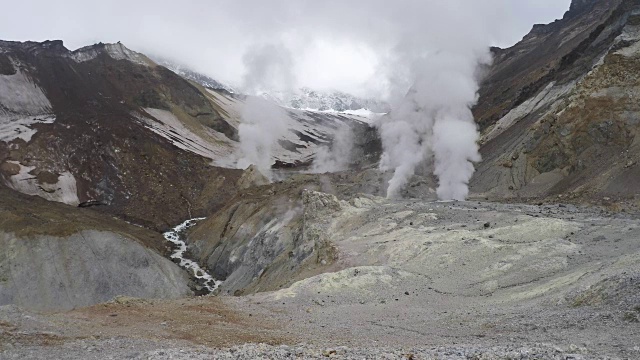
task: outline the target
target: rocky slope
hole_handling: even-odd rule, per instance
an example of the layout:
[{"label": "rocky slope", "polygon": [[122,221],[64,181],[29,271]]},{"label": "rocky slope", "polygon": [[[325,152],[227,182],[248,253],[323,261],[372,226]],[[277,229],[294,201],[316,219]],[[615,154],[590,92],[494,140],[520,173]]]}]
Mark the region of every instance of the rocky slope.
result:
[{"label": "rocky slope", "polygon": [[[158,254],[168,255],[168,242],[148,230],[143,236],[154,240],[136,241],[129,222],[154,231],[165,231],[189,218],[209,215],[226,206],[239,190],[256,185],[258,175],[234,169],[238,156],[238,130],[246,100],[245,96],[210,89],[184,78],[120,44],[98,44],[69,52],[60,41],[19,43],[0,41],[0,204],[6,215],[0,223],[0,244],[4,250],[0,257],[0,303],[42,310],[71,308],[108,300],[117,295],[170,298],[189,294],[190,281],[185,272]],[[288,132],[277,144],[274,154],[274,168],[309,167],[318,149],[331,147],[334,135],[345,125],[359,137],[349,162],[356,168],[375,164],[379,143],[375,131],[361,117],[287,109],[285,113]],[[58,204],[47,205],[17,194],[35,195]],[[104,224],[98,224],[99,212],[106,219]],[[46,223],[28,222],[29,218],[39,219]],[[32,209],[21,205],[21,201],[32,204]],[[76,213],[71,206],[84,208]],[[50,228],[45,224],[61,222]],[[36,232],[23,234],[26,228]]]},{"label": "rocky slope", "polygon": [[[334,141],[340,132],[346,129],[353,134],[353,141],[351,155],[347,162],[353,170],[377,164],[381,150],[381,144],[377,134],[377,130],[370,124],[371,119],[367,116],[357,114],[327,113],[289,108],[281,108],[284,115],[283,121],[288,131],[279,139],[274,147],[272,156],[274,163],[273,168],[293,168],[304,171],[313,161],[321,148],[332,148]],[[207,89],[205,95],[220,107],[222,116],[236,129],[242,121],[243,112],[246,107],[248,96],[228,93],[224,91],[215,91]],[[242,156],[235,143],[223,145],[227,150],[227,155],[214,160],[221,166],[233,167]],[[258,101],[269,101],[264,98]]]},{"label": "rocky slope", "polygon": [[164,239],[157,233],[112,219],[90,209],[74,209],[62,204],[20,194],[0,187],[0,282],[0,305],[15,304],[25,309],[43,311],[61,311],[108,301],[117,296],[131,296],[147,298],[178,298],[191,295],[189,275],[163,256],[168,252]]},{"label": "rocky slope", "polygon": [[[249,240],[230,234],[227,249],[219,245],[218,252],[237,256],[239,266],[233,267],[227,282],[238,282],[237,290],[245,294],[283,284],[281,289],[242,296],[213,296],[169,301],[126,299],[61,314],[33,315],[11,307],[0,307],[0,358],[44,358],[58,353],[70,358],[234,358],[357,357],[413,358],[564,359],[636,358],[638,354],[639,319],[638,274],[640,222],[632,216],[567,205],[516,205],[479,202],[449,203],[409,200],[395,201],[358,194],[339,201],[329,194],[305,191],[299,215],[259,224],[259,235]],[[285,244],[283,253],[260,274],[252,277],[248,268],[262,260],[253,256],[266,244]],[[294,278],[303,250],[328,240],[334,258],[309,250],[306,268],[316,267],[316,275],[308,271],[299,282]],[[234,217],[249,219],[246,223],[232,222],[226,232],[249,233],[255,225],[248,212],[239,207]],[[223,227],[211,218],[189,235],[205,244],[207,235]],[[266,342],[272,346],[246,344]],[[223,350],[213,348],[234,346]]]},{"label": "rocky slope", "polygon": [[[84,204],[99,205],[100,210],[151,228],[164,230],[190,217],[209,214],[234,195],[241,172],[234,169],[238,158],[238,129],[246,98],[223,91],[217,92],[184,78],[120,44],[99,44],[72,51],[67,50],[60,41],[18,43],[2,41],[0,48],[0,183],[17,191],[72,205]],[[329,147],[337,131],[345,124],[352,128],[364,142],[362,146],[379,147],[375,133],[362,117],[287,109],[288,134],[276,144],[273,161],[276,168],[310,163],[319,148]]]},{"label": "rocky slope", "polygon": [[[141,54],[134,53],[120,44],[100,44],[70,52],[58,40],[41,43],[0,42],[0,61],[3,65],[0,77],[0,119],[2,134],[0,145],[0,182],[17,191],[72,205],[85,204],[100,204],[99,209],[146,226],[163,229],[175,224],[194,213],[215,209],[232,189],[239,172],[209,166],[210,161],[193,151],[181,150],[165,137],[158,135],[150,124],[182,118],[186,127],[195,123],[207,128],[216,136],[233,138],[236,133],[198,88],[165,68],[157,66]],[[223,194],[213,191],[225,185],[229,190]],[[182,148],[198,145],[196,138]]]},{"label": "rocky slope", "polygon": [[[357,196],[363,197],[352,201],[357,204],[368,201],[367,197],[385,196],[388,178],[373,168],[360,172],[346,171],[338,173],[317,175],[307,174],[298,174],[273,184],[263,184],[241,190],[224,208],[197,224],[186,237],[190,255],[206,268],[214,278],[223,281],[218,291],[224,294],[240,295],[257,292],[275,290],[289,286],[296,281],[325,271],[338,257],[333,244],[334,239],[326,231],[335,211],[347,203],[338,199],[351,199]],[[409,197],[436,200],[433,180],[415,176],[405,194]]]},{"label": "rocky slope", "polygon": [[[482,153],[484,159],[472,181],[473,197],[540,202],[549,201],[598,202],[616,211],[633,210],[637,206],[638,184],[634,177],[640,152],[636,140],[637,130],[636,78],[634,71],[638,58],[640,1],[592,1],[574,1],[564,18],[548,25],[538,25],[519,43],[509,49],[493,49],[497,60],[488,70],[480,92],[479,104],[474,110],[482,131]],[[203,223],[189,238],[195,257],[208,266],[217,278],[228,280],[221,289],[234,295],[291,285],[289,280],[304,276],[304,269],[321,268],[319,262],[332,263],[330,258],[321,258],[319,249],[331,249],[324,241],[313,242],[304,223],[314,227],[305,202],[304,189],[331,192],[344,199],[361,192],[380,195],[385,175],[368,176],[363,172],[356,177],[352,174],[343,178],[327,177],[323,183],[310,179],[300,179],[239,194],[221,211]],[[422,189],[413,194],[428,200],[433,184],[432,179],[417,179],[409,189]],[[339,183],[359,183],[358,189],[343,190]],[[324,228],[319,234],[327,234]]]},{"label": "rocky slope", "polygon": [[483,132],[481,151],[484,161],[478,165],[478,171],[472,181],[474,192],[489,193],[499,197],[524,198],[552,198],[560,196],[582,201],[602,203],[614,198],[627,207],[637,207],[638,182],[634,181],[640,151],[635,140],[638,132],[637,119],[640,115],[635,98],[637,83],[635,74],[640,58],[638,50],[640,3],[636,1],[574,1],[564,18],[548,25],[538,25],[519,43],[508,49],[494,49],[495,63],[488,71],[480,92],[480,99],[475,114]]}]

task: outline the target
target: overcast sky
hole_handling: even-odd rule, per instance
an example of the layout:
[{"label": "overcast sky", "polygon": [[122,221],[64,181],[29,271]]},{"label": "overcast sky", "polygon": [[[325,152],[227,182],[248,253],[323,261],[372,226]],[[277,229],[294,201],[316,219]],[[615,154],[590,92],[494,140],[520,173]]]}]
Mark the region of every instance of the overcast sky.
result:
[{"label": "overcast sky", "polygon": [[430,43],[419,43],[423,47],[440,47],[480,33],[490,45],[509,46],[521,39],[535,23],[547,23],[561,17],[569,7],[570,0],[307,0],[104,0],[97,2],[82,0],[23,0],[8,3],[0,14],[0,39],[17,41],[63,39],[67,48],[74,49],[97,42],[122,42],[132,49],[171,58],[224,82],[237,86],[241,85],[246,71],[244,56],[250,49],[262,44],[278,44],[292,53],[292,65],[296,86],[308,86],[319,89],[336,89],[367,96],[366,88],[393,46],[409,33],[409,42],[420,42],[420,32],[430,32]]}]

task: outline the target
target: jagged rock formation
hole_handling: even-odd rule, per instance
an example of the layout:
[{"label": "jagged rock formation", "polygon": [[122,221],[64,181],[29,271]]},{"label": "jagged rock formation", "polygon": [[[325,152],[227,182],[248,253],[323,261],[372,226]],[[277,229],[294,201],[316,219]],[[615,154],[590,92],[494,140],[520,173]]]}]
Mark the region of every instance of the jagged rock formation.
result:
[{"label": "jagged rock formation", "polygon": [[472,181],[472,188],[475,192],[488,193],[501,197],[546,198],[561,195],[581,201],[599,201],[604,198],[633,201],[640,192],[636,179],[639,169],[636,165],[640,155],[636,139],[640,114],[635,98],[637,90],[636,70],[640,64],[639,37],[640,1],[574,1],[564,18],[548,25],[538,25],[519,43],[508,49],[494,49],[495,63],[490,69],[481,89],[479,102],[474,111],[483,133],[481,152],[484,159]]},{"label": "jagged rock formation", "polygon": [[292,284],[295,280],[316,273],[329,263],[333,262],[334,256],[329,240],[323,234],[324,224],[331,213],[340,209],[340,202],[333,196],[305,189],[320,187],[311,179],[301,177],[300,179],[262,188],[262,191],[254,189],[244,193],[227,207],[197,226],[187,239],[193,256],[206,266],[214,277],[224,281],[220,288],[221,293],[237,295],[277,289]]}]

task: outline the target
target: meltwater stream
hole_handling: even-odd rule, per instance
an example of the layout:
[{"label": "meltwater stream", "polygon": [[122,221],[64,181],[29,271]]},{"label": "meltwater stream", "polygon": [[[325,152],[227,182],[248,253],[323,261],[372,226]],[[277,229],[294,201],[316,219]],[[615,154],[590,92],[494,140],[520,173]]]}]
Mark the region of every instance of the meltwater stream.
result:
[{"label": "meltwater stream", "polygon": [[215,279],[195,262],[184,258],[184,255],[187,249],[187,246],[183,238],[184,236],[185,230],[195,225],[198,221],[206,219],[204,218],[195,218],[186,221],[163,234],[166,240],[176,245],[176,249],[170,257],[173,259],[179,259],[180,261],[179,266],[186,269],[188,271],[196,278],[202,281],[204,287],[210,292],[215,291],[223,282]]}]

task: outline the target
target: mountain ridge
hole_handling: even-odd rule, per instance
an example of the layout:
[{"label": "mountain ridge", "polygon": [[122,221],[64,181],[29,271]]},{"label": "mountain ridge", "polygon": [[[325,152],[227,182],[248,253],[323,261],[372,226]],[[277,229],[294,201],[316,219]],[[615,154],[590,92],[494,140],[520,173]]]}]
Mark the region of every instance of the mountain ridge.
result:
[{"label": "mountain ridge", "polygon": [[638,191],[625,174],[635,170],[634,160],[639,155],[633,140],[638,132],[629,119],[637,115],[636,108],[617,92],[623,89],[633,92],[634,76],[624,80],[618,75],[636,67],[638,38],[634,35],[640,6],[639,1],[589,1],[574,3],[572,11],[578,13],[548,25],[546,30],[535,29],[514,47],[496,51],[496,60],[482,84],[479,103],[473,111],[483,133],[481,149],[484,161],[478,165],[478,171],[472,180],[472,188],[480,192],[487,192],[509,197],[553,200],[560,196],[578,201],[601,204],[613,197],[633,207],[637,206],[635,198]]}]

